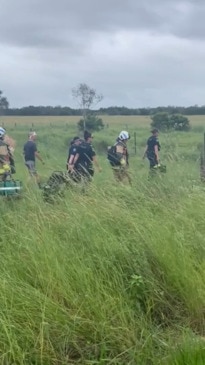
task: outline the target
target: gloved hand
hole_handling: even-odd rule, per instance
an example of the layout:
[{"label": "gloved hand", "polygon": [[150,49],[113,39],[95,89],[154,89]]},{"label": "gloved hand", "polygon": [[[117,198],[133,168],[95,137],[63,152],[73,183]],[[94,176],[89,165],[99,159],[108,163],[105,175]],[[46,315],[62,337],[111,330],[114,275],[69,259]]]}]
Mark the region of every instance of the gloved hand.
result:
[{"label": "gloved hand", "polygon": [[123,157],[120,161],[121,166],[124,166],[122,167],[126,166],[126,161]]},{"label": "gloved hand", "polygon": [[161,165],[160,164],[156,164],[153,168],[156,169],[160,167]]},{"label": "gloved hand", "polygon": [[9,172],[10,170],[10,166],[8,164],[4,164],[3,167],[3,168],[5,172]]}]

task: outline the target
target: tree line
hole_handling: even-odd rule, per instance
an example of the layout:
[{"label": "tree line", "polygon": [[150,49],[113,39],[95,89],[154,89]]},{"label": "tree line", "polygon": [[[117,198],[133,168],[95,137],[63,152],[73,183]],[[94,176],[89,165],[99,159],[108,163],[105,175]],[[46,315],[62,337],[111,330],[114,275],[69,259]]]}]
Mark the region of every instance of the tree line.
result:
[{"label": "tree line", "polygon": [[93,107],[103,99],[103,94],[97,94],[96,90],[91,88],[86,84],[81,84],[72,90],[73,97],[78,101],[79,108],[72,108],[68,106],[63,106],[59,105],[55,106],[42,106],[44,105],[36,106],[32,105],[26,106],[19,108],[13,108],[9,107],[9,103],[6,97],[4,96],[2,91],[0,89],[0,114],[10,116],[77,116],[82,115],[84,120],[88,110],[89,114],[93,114],[115,116],[119,115],[126,116],[150,116],[154,114],[159,113],[165,112],[169,114],[194,115],[205,115],[205,105],[200,106],[196,105],[186,107],[180,106],[160,106],[152,108],[151,107],[135,108],[130,108],[123,106],[110,106],[110,107],[94,109]]},{"label": "tree line", "polygon": [[[205,106],[199,106],[179,107],[169,106],[165,107],[145,108],[135,108],[119,107],[115,106],[115,107],[100,108],[98,109],[92,110],[92,113],[96,113],[99,115],[120,116],[147,116],[155,114],[161,112],[166,112],[170,114],[196,115],[205,115]],[[19,108],[8,108],[1,110],[1,115],[14,116],[78,116],[82,114],[81,109],[76,109],[65,106],[35,106],[32,105]]]}]

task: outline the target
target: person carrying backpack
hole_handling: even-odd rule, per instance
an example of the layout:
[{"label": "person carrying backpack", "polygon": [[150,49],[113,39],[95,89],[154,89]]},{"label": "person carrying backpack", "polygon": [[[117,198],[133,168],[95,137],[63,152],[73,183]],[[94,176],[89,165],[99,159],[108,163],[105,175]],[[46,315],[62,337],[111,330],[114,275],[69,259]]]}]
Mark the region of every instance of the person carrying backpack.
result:
[{"label": "person carrying backpack", "polygon": [[130,138],[129,132],[125,131],[121,131],[118,137],[114,146],[108,148],[108,157],[107,155],[108,161],[109,161],[113,171],[115,179],[119,182],[123,182],[126,178],[128,180],[129,184],[131,184],[131,180],[130,176],[128,172],[129,162],[129,156],[127,146],[127,142]]},{"label": "person carrying backpack", "polygon": [[11,174],[15,173],[15,166],[14,161],[9,145],[6,143],[5,138],[6,132],[4,128],[0,127],[0,179],[3,180],[4,180],[8,177],[6,176],[11,176]]}]

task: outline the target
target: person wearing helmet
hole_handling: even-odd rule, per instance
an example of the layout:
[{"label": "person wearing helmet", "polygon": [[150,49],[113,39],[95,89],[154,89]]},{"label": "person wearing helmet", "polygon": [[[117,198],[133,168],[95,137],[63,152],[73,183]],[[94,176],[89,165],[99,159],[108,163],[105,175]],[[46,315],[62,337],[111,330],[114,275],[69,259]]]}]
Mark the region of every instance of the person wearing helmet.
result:
[{"label": "person wearing helmet", "polygon": [[28,141],[24,144],[23,151],[25,162],[26,167],[28,168],[29,173],[31,177],[34,177],[38,185],[40,185],[40,178],[36,170],[35,163],[36,158],[39,159],[44,165],[44,162],[40,154],[37,150],[36,141],[37,136],[36,132],[33,131],[29,133],[28,137]]},{"label": "person wearing helmet", "polygon": [[159,152],[161,148],[158,138],[159,133],[158,129],[153,129],[151,132],[152,134],[147,141],[147,143],[143,157],[143,158],[147,157],[149,161],[150,165],[150,171],[153,172],[160,166],[160,163]]},{"label": "person wearing helmet", "polygon": [[128,172],[129,160],[129,156],[127,146],[127,142],[130,138],[129,132],[125,131],[121,131],[116,141],[115,145],[108,149],[108,159],[112,167],[115,179],[119,182],[123,182],[126,178],[128,180],[129,184],[131,184],[131,180],[130,176]]},{"label": "person wearing helmet", "polygon": [[6,132],[4,128],[2,127],[0,127],[0,179],[3,180],[4,180],[13,173],[15,172],[14,164],[14,160],[9,146],[6,142],[5,139]]}]

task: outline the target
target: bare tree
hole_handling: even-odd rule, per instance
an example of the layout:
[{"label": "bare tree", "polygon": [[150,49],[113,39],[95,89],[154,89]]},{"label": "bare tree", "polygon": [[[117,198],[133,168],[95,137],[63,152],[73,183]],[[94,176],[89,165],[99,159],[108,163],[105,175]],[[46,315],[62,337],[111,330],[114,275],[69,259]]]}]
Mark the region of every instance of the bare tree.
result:
[{"label": "bare tree", "polygon": [[84,122],[84,131],[86,128],[86,119],[87,115],[92,107],[101,102],[103,98],[103,94],[98,94],[96,90],[90,87],[86,84],[82,83],[77,86],[77,87],[72,89],[72,95],[74,99],[76,99],[80,107],[82,114]]}]

